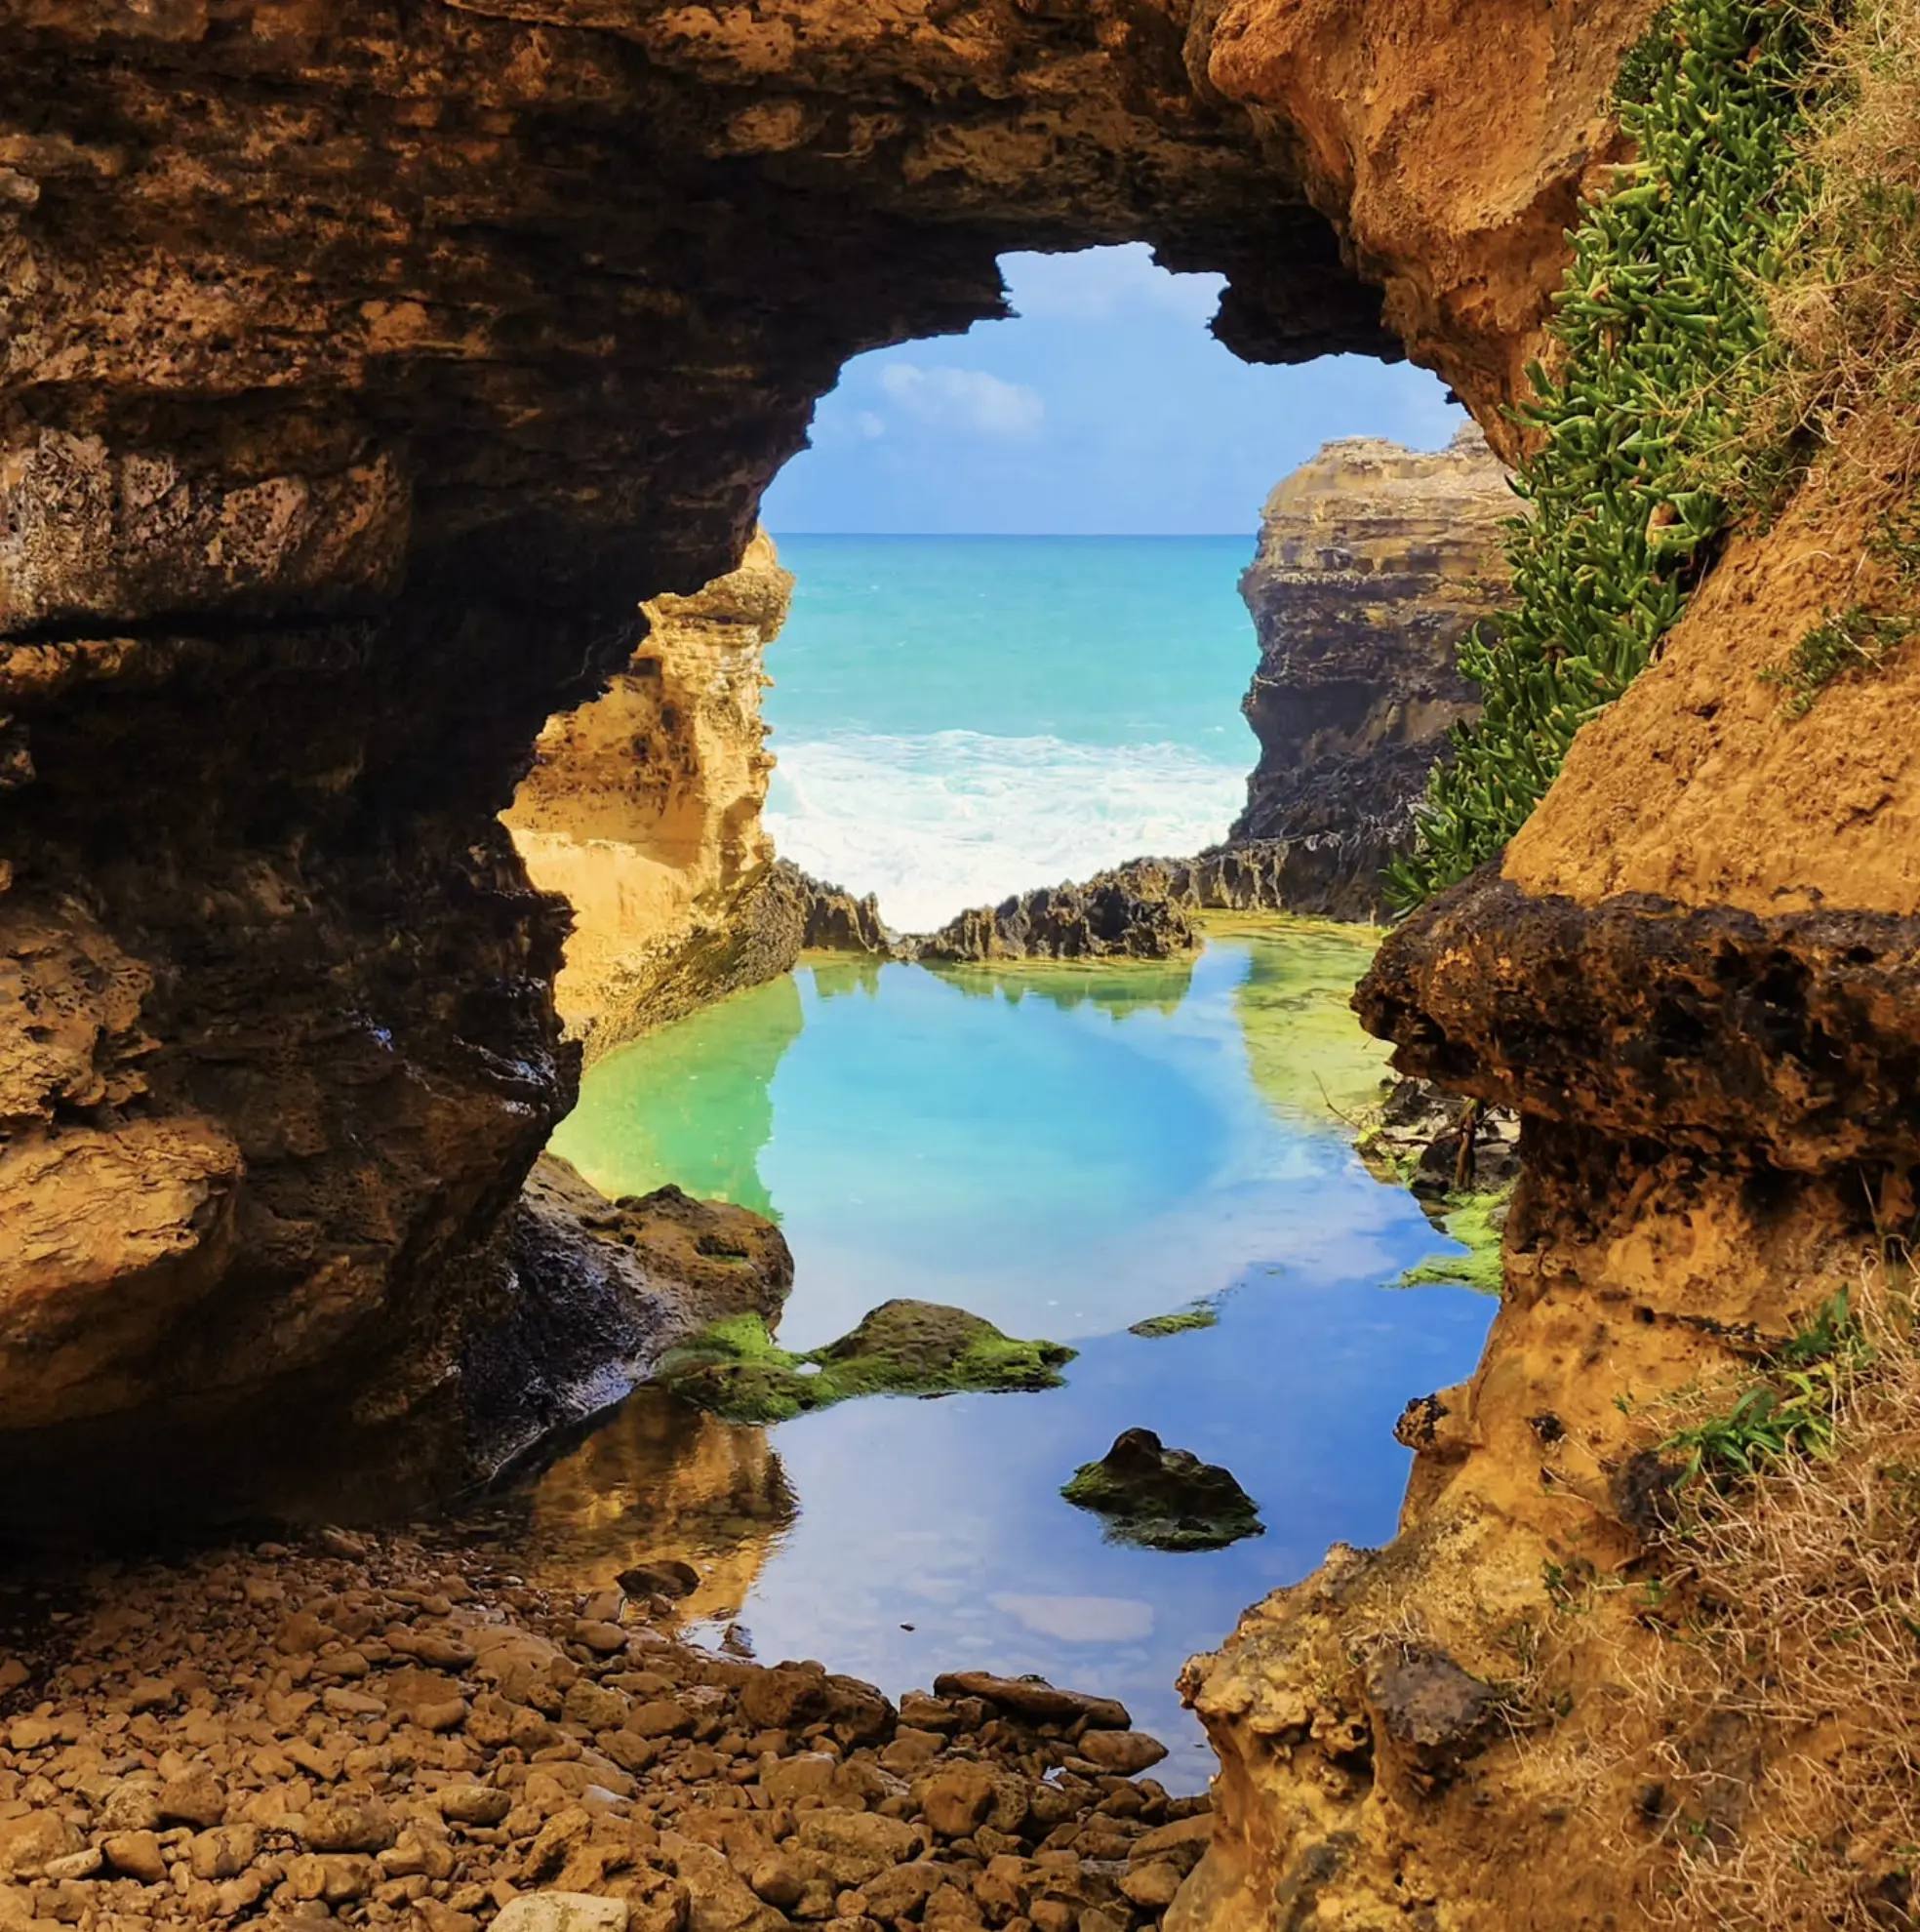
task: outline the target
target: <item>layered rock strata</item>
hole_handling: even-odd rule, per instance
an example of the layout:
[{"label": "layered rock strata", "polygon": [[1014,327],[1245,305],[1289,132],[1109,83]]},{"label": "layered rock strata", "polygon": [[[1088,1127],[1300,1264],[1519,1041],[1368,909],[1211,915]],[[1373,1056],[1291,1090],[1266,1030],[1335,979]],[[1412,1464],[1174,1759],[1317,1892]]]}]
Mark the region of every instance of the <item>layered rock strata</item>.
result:
[{"label": "layered rock strata", "polygon": [[1287,844],[1289,909],[1349,919],[1377,919],[1385,909],[1381,872],[1414,839],[1414,811],[1451,724],[1478,713],[1478,692],[1457,669],[1458,645],[1474,623],[1498,610],[1508,593],[1500,525],[1516,508],[1501,466],[1477,427],[1469,424],[1443,453],[1421,455],[1374,438],[1335,442],[1278,485],[1265,504],[1257,556],[1240,581],[1260,643],[1260,661],[1243,706],[1261,750],[1232,840],[1278,840]]},{"label": "layered rock strata", "polygon": [[773,765],[760,713],[764,653],[784,624],[793,585],[765,531],[757,531],[739,568],[689,596],[662,596],[643,607],[646,636],[599,699],[548,721],[505,819],[534,884],[568,901],[575,916],[553,994],[562,1022],[590,1059],[627,1037],[790,968],[805,935],[804,918],[794,894],[772,876],[775,851],[759,821]]},{"label": "layered rock strata", "polygon": [[[501,1226],[576,1077],[551,998],[565,920],[527,880],[500,822],[540,729],[630,664],[641,600],[693,592],[739,564],[761,493],[848,354],[1000,313],[999,250],[1149,238],[1171,264],[1227,274],[1220,335],[1249,355],[1396,351],[1395,331],[1491,414],[1546,305],[1570,198],[1614,137],[1603,106],[1615,60],[1651,7],[1609,3],[1571,19],[1506,0],[1439,25],[1420,9],[1112,6],[838,9],[797,0],[765,14],[537,0],[410,10],[51,0],[0,18],[0,622],[4,769],[0,1152],[0,1420],[20,1495],[89,1507],[136,1456],[191,1500],[239,1441],[307,1457],[413,1419],[458,1433],[461,1349],[517,1294]],[[1530,104],[1489,141],[1481,101],[1489,71]]]}]

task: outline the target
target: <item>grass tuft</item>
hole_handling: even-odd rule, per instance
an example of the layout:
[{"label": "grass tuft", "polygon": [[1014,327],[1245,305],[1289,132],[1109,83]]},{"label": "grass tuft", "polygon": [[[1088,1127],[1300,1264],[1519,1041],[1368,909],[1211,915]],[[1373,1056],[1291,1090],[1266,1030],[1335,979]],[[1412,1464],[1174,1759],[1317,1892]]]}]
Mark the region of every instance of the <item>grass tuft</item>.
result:
[{"label": "grass tuft", "polygon": [[1791,1457],[1827,1457],[1833,1448],[1836,1411],[1845,1388],[1872,1356],[1860,1322],[1853,1312],[1849,1291],[1842,1289],[1772,1355],[1765,1377],[1740,1392],[1729,1410],[1674,1432],[1660,1446],[1662,1452],[1682,1455],[1682,1487],[1703,1477],[1718,1483],[1752,1477]]},{"label": "grass tuft", "polygon": [[1830,615],[1802,637],[1784,661],[1762,673],[1763,680],[1783,688],[1782,707],[1789,718],[1806,715],[1826,686],[1842,675],[1871,672],[1920,625],[1920,620],[1901,617],[1878,617],[1860,604],[1836,616]]}]

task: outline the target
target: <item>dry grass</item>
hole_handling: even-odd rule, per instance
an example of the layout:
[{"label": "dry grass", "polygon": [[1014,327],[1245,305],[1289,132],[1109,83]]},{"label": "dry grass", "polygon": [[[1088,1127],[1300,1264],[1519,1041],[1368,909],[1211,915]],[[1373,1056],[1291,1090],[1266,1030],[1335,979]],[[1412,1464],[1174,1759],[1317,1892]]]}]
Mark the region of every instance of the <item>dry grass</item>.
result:
[{"label": "dry grass", "polygon": [[1813,187],[1809,213],[1771,300],[1774,328],[1788,352],[1784,367],[1769,374],[1770,396],[1754,420],[1755,433],[1776,445],[1822,452],[1822,483],[1859,513],[1859,525],[1910,539],[1916,488],[1920,486],[1920,0],[1809,0],[1819,54],[1812,77],[1814,107],[1804,151]]},{"label": "dry grass", "polygon": [[[1695,1483],[1687,1493],[1686,1518],[1632,1589],[1632,1617],[1570,1619],[1591,1682],[1597,1658],[1609,1711],[1605,1760],[1549,1762],[1574,1742],[1542,1739],[1538,1768],[1584,1793],[1590,1816],[1607,1818],[1620,1858],[1643,1862],[1656,1920],[1695,1932],[1880,1932],[1920,1926],[1920,1370],[1903,1272],[1865,1268],[1856,1302],[1870,1345],[1834,1377],[1830,1430],[1820,1453],[1780,1456],[1755,1478]],[[1623,1792],[1651,1794],[1632,1825],[1620,1830]]]}]

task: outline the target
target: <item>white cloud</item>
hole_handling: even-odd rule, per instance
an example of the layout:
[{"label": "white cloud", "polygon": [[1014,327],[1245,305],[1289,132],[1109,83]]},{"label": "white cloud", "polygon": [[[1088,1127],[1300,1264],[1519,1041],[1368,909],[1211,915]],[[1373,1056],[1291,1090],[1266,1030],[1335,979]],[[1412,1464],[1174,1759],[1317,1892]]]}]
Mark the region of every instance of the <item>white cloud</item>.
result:
[{"label": "white cloud", "polygon": [[900,409],[933,425],[966,431],[988,439],[1012,442],[1032,441],[1038,436],[1045,411],[1044,399],[1033,389],[1002,380],[986,372],[947,366],[922,367],[902,361],[883,365],[877,378],[884,392]]},{"label": "white cloud", "polygon": [[855,420],[856,426],[862,437],[868,440],[877,439],[886,433],[886,423],[883,418],[871,411],[860,411]]},{"label": "white cloud", "polygon": [[1152,1633],[1155,1619],[1152,1605],[1142,1600],[1091,1596],[1076,1597],[996,1593],[989,1597],[990,1605],[1036,1633],[1062,1641],[1105,1643],[1140,1641]]},{"label": "white cloud", "polygon": [[1176,274],[1155,264],[1149,245],[1137,243],[1062,254],[1016,253],[1000,259],[1013,308],[1023,317],[1101,323],[1121,315],[1147,312],[1172,313],[1203,327],[1214,315],[1226,277],[1216,273]]}]

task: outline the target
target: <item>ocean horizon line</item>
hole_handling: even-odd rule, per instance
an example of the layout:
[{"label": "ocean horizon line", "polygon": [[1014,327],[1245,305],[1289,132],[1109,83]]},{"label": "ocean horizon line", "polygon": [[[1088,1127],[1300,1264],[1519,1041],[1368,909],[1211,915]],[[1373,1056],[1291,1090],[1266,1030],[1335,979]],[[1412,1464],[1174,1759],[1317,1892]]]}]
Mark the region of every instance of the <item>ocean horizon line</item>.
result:
[{"label": "ocean horizon line", "polygon": [[1182,542],[1258,541],[1257,531],[1195,532],[963,532],[836,531],[769,530],[776,543],[796,540],[841,539],[864,541],[1047,542]]}]

